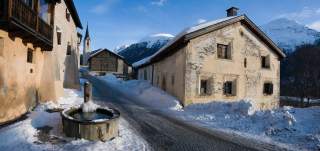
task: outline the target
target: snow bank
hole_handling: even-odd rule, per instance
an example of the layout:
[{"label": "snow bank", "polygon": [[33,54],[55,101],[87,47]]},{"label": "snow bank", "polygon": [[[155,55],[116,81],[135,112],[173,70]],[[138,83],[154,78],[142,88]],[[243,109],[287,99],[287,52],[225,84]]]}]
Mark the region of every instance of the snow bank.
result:
[{"label": "snow bank", "polygon": [[149,107],[158,109],[169,116],[173,116],[182,120],[208,128],[233,134],[233,133],[259,140],[272,143],[299,150],[303,150],[307,149],[314,150],[320,149],[320,107],[302,108],[285,107],[273,110],[260,111],[256,111],[251,103],[252,100],[241,100],[233,102],[227,101],[214,101],[210,103],[190,105],[182,109],[182,108],[177,99],[158,88],[154,87],[146,81],[133,80],[131,81],[120,81],[114,78],[110,74],[105,77],[101,78],[113,88],[123,93],[121,94],[133,99],[129,101],[137,101]]},{"label": "snow bank", "polygon": [[[62,131],[62,121],[59,112],[54,112],[52,113],[46,112],[47,109],[68,108],[75,105],[78,106],[83,103],[82,92],[73,90],[65,89],[65,96],[59,99],[57,103],[50,102],[40,105],[33,111],[29,114],[27,119],[2,128],[0,130],[0,151],[40,150],[83,151],[91,150],[89,151],[117,150],[121,151],[136,150],[151,150],[147,142],[139,136],[137,134],[124,119],[121,118],[119,122],[119,136],[111,141],[105,142],[88,141],[86,140],[69,138],[65,137]],[[47,135],[44,136],[40,129],[47,126],[50,129]],[[48,137],[46,141],[42,140],[43,137]]]},{"label": "snow bank", "polygon": [[117,79],[114,75],[108,74],[106,76],[100,77],[99,78],[103,80],[113,87],[113,88],[119,90],[117,91],[122,92],[123,95],[128,97],[129,98],[133,97],[137,98],[134,100],[139,100],[141,104],[147,105],[150,107],[158,109],[183,110],[182,109],[182,107],[178,100],[174,97],[168,94],[160,89],[156,87],[153,87],[150,83],[146,81],[138,80],[122,81]]},{"label": "snow bank", "polygon": [[254,138],[268,142],[281,143],[301,149],[310,149],[312,150],[319,149],[320,145],[320,127],[319,125],[320,121],[319,117],[320,113],[320,107],[304,108],[297,108],[285,107],[273,110],[259,111],[252,111],[251,103],[247,101],[240,101],[236,102],[215,102],[204,104],[197,104],[191,105],[185,108],[183,113],[178,113],[176,116],[187,121],[192,121],[208,128],[219,129],[229,132],[241,134],[241,135]]}]

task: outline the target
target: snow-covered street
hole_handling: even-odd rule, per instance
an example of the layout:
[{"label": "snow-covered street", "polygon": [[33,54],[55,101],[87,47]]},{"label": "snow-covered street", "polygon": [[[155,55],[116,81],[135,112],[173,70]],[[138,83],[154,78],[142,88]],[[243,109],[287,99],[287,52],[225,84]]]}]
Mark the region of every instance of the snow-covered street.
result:
[{"label": "snow-covered street", "polygon": [[191,124],[200,126],[214,131],[232,135],[236,135],[241,136],[262,142],[273,144],[291,150],[317,150],[320,146],[320,128],[319,124],[320,107],[302,108],[285,107],[273,110],[261,111],[256,111],[252,108],[249,100],[242,100],[234,103],[218,102],[203,104],[191,105],[185,108],[181,107],[176,99],[158,88],[152,86],[145,81],[139,81],[135,80],[129,81],[119,81],[112,76],[98,77],[108,84],[112,88],[131,98],[138,103],[151,109],[156,110],[167,115],[184,121]]},{"label": "snow-covered street", "polygon": [[83,104],[82,92],[74,90],[65,89],[65,96],[59,99],[58,104],[50,102],[45,104],[40,105],[28,114],[28,118],[0,129],[0,151],[18,151],[25,150],[23,151],[34,150],[58,150],[79,151],[86,150],[90,151],[109,150],[124,150],[122,151],[134,150],[138,151],[145,150],[149,150],[149,147],[145,140],[140,137],[135,131],[131,129],[130,124],[122,118],[120,118],[119,137],[107,142],[93,141],[93,142],[81,139],[76,140],[72,138],[66,138],[62,131],[62,126],[60,112],[49,112],[55,109],[62,108],[67,108],[71,106]]}]

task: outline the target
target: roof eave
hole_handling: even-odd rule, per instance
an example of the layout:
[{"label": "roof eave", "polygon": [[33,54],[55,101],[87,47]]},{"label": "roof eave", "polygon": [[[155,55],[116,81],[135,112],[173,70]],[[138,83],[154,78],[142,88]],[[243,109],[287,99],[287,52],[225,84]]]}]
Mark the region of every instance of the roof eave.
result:
[{"label": "roof eave", "polygon": [[68,8],[75,23],[78,28],[83,29],[83,27],[79,16],[76,8],[74,4],[73,0],[64,0]]}]

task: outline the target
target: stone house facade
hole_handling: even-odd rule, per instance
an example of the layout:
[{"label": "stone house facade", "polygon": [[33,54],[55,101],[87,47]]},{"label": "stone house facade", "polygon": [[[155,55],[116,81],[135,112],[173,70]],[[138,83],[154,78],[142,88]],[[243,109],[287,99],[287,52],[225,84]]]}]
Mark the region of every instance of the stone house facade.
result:
[{"label": "stone house facade", "polygon": [[107,49],[101,49],[91,52],[90,57],[89,55],[88,62],[89,66],[88,67],[91,73],[102,75],[109,74],[107,73],[113,74],[119,78],[127,79],[129,77],[129,73],[131,73],[131,67],[129,63],[127,63],[123,57]]},{"label": "stone house facade", "polygon": [[[69,32],[65,33],[63,38],[60,39],[61,43],[66,39],[72,39],[76,41],[70,41],[71,45],[76,46],[77,35],[76,28],[81,26],[80,21],[75,12],[73,1],[67,0],[1,0],[0,3],[0,124],[16,119],[34,107],[37,103],[47,101],[53,101],[63,95],[63,83],[67,80],[60,76],[67,65],[63,63],[66,55],[65,48],[58,48],[57,43],[57,30],[56,25]],[[72,18],[76,21],[64,26],[67,10],[71,10]]]},{"label": "stone house facade", "polygon": [[[201,24],[187,29],[180,33],[171,41],[152,56],[144,61],[133,65],[137,69],[138,79],[143,80],[147,80],[154,85],[166,91],[179,99],[184,106],[195,103],[204,103],[212,101],[234,101],[244,99],[251,99],[254,107],[261,109],[269,109],[278,106],[280,91],[280,60],[285,57],[284,53],[245,15],[238,16],[234,15],[221,19]],[[233,14],[228,11],[228,15]]]}]

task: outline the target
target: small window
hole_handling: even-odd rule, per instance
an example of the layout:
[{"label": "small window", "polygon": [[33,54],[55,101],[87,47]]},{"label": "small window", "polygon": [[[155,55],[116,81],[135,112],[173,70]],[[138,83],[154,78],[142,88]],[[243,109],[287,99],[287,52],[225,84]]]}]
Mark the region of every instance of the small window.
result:
[{"label": "small window", "polygon": [[160,77],[158,75],[156,81],[157,79],[156,83],[158,87],[159,85]]},{"label": "small window", "polygon": [[67,50],[66,56],[67,55],[71,55],[71,47],[70,43],[68,43]]},{"label": "small window", "polygon": [[270,69],[270,57],[268,56],[262,56],[261,59],[261,67],[266,69]]},{"label": "small window", "polygon": [[218,58],[225,59],[231,59],[231,49],[229,45],[218,44],[217,46]]},{"label": "small window", "polygon": [[264,83],[263,90],[263,94],[266,95],[272,95],[273,93],[273,84],[271,83]]},{"label": "small window", "polygon": [[148,70],[144,69],[144,80],[147,80],[147,71]]},{"label": "small window", "polygon": [[172,87],[174,85],[175,81],[175,77],[176,76],[172,75],[171,80]]},{"label": "small window", "polygon": [[200,83],[200,95],[210,95],[209,88],[209,80],[201,80]]},{"label": "small window", "polygon": [[61,37],[62,33],[61,32],[57,32],[57,44],[60,45],[61,45]]},{"label": "small window", "polygon": [[224,84],[224,90],[223,88],[224,92],[224,95],[229,96],[236,96],[236,82],[235,80],[233,81],[226,81]]},{"label": "small window", "polygon": [[0,38],[0,57],[2,57],[4,52],[4,40],[1,36]]},{"label": "small window", "polygon": [[244,61],[244,67],[247,68],[247,58],[245,58]]},{"label": "small window", "polygon": [[68,9],[66,9],[66,18],[69,23],[70,21],[70,17],[71,15]]},{"label": "small window", "polygon": [[33,50],[32,49],[28,49],[27,54],[27,62],[29,63],[33,63]]}]

